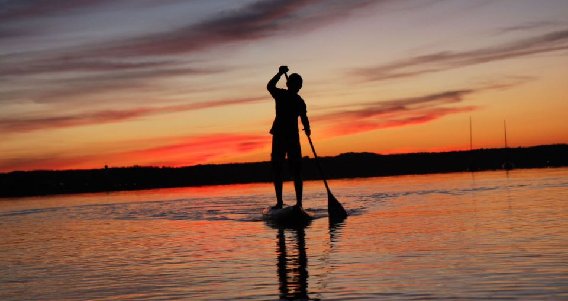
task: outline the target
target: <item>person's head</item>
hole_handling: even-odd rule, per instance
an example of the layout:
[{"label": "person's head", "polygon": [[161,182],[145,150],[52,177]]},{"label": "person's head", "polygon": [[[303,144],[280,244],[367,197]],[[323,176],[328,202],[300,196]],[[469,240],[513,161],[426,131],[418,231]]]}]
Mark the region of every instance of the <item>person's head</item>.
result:
[{"label": "person's head", "polygon": [[295,73],[294,73],[289,76],[286,84],[288,88],[288,90],[296,93],[302,88],[302,84],[303,82],[302,78],[299,74]]}]

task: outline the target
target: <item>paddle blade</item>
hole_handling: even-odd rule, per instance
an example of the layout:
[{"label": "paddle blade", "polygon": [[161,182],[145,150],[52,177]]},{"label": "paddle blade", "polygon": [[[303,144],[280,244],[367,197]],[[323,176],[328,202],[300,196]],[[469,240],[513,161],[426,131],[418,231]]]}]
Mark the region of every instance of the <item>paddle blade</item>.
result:
[{"label": "paddle blade", "polygon": [[328,190],[328,213],[330,221],[335,222],[339,222],[347,218],[347,213],[346,211],[339,201],[334,197],[332,193]]}]

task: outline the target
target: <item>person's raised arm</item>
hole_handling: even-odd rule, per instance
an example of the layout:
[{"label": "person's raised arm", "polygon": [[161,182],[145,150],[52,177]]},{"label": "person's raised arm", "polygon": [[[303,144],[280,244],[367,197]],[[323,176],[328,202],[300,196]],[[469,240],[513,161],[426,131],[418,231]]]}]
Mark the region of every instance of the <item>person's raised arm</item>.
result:
[{"label": "person's raised arm", "polygon": [[267,86],[267,90],[272,94],[276,91],[277,88],[276,85],[282,75],[289,71],[287,66],[280,66],[279,69],[278,73],[268,82]]}]

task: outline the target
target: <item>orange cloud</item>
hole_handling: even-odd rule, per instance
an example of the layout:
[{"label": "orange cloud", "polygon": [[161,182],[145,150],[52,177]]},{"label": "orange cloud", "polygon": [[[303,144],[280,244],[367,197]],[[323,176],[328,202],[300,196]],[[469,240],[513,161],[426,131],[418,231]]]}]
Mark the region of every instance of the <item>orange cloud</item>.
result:
[{"label": "orange cloud", "polygon": [[414,125],[426,123],[443,117],[449,115],[458,113],[469,112],[478,108],[474,106],[466,106],[468,107],[450,108],[441,108],[423,109],[409,110],[392,114],[383,115],[364,112],[365,117],[361,117],[356,114],[343,116],[339,122],[335,122],[328,127],[327,131],[332,135],[347,135],[381,129]]},{"label": "orange cloud", "polygon": [[264,147],[270,143],[270,137],[266,135],[238,134],[213,134],[209,135],[194,136],[182,138],[178,143],[144,149],[117,155],[116,158],[124,158],[124,160],[133,160],[143,162],[143,164],[170,166],[180,166],[191,165],[210,162],[225,156],[239,156],[256,150]]},{"label": "orange cloud", "polygon": [[147,143],[156,145],[151,147],[130,151],[121,151],[93,154],[79,155],[75,153],[69,154],[46,154],[29,157],[7,158],[0,163],[0,171],[4,172],[18,170],[57,169],[73,169],[100,168],[107,164],[114,167],[138,165],[151,166],[169,166],[173,167],[194,165],[212,162],[224,157],[237,157],[251,153],[267,146],[270,142],[270,135],[219,133],[216,134],[180,137],[173,142],[160,146],[160,140]]}]

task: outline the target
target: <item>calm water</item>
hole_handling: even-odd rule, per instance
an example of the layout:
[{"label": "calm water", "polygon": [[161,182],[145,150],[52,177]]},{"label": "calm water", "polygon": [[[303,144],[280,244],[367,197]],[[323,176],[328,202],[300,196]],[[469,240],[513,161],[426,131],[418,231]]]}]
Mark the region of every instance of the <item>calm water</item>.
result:
[{"label": "calm water", "polygon": [[[352,214],[344,223],[330,229],[325,213],[326,195],[321,182],[307,182],[305,206],[318,218],[304,230],[274,229],[261,220],[260,210],[273,202],[272,186],[265,184],[223,186],[0,200],[0,300],[116,300],[233,299],[272,300],[293,298],[330,300],[463,299],[568,299],[568,168],[490,172],[391,177],[335,181],[330,182],[333,193]],[[287,200],[292,200],[292,187],[288,184],[285,188]]]}]

